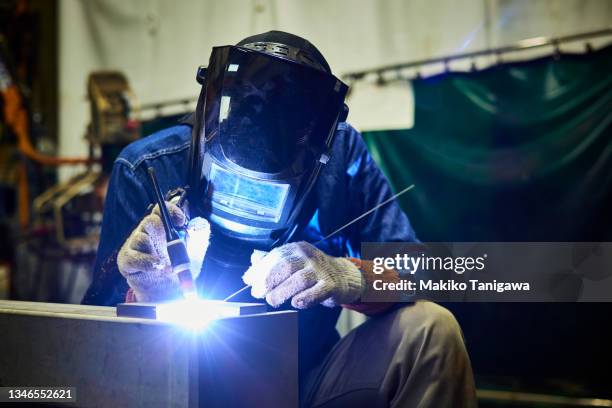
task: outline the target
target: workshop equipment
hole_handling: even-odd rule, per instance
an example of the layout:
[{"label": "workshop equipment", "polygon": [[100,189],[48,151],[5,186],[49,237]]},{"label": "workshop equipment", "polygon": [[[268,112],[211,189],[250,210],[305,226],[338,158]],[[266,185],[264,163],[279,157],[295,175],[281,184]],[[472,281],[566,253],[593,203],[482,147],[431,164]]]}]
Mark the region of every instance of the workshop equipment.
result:
[{"label": "workshop equipment", "polygon": [[45,154],[37,150],[31,140],[29,114],[27,107],[27,100],[17,78],[16,69],[13,65],[10,56],[9,48],[4,37],[0,35],[0,96],[3,120],[8,128],[13,132],[17,140],[17,147],[23,159],[17,170],[18,209],[20,226],[25,230],[30,224],[30,188],[25,159],[27,159],[44,166],[51,166],[91,164],[96,161],[91,157],[57,157]]},{"label": "workshop equipment", "polygon": [[181,291],[184,297],[188,299],[193,299],[197,298],[197,292],[194,284],[190,266],[190,261],[185,244],[178,232],[174,227],[171,220],[160,188],[155,175],[155,171],[153,167],[149,167],[148,170],[151,182],[160,211],[160,216],[166,235],[167,249],[173,272],[178,275]]},{"label": "workshop equipment", "polygon": [[91,121],[88,129],[87,138],[92,143],[100,145],[126,145],[140,137],[140,123],[135,119],[139,113],[139,106],[138,101],[130,87],[127,79],[123,73],[118,71],[96,71],[89,74],[87,87],[91,113]]},{"label": "workshop equipment", "polygon": [[[134,118],[138,112],[138,105],[123,73],[107,71],[92,72],[88,79],[88,93],[91,110],[91,120],[86,137],[89,142],[89,155],[85,157],[58,157],[41,152],[35,146],[30,130],[27,92],[23,92],[8,52],[8,45],[0,35],[0,97],[3,117],[8,131],[16,137],[18,156],[7,156],[9,168],[2,166],[3,175],[10,167],[16,169],[8,177],[16,184],[20,224],[23,234],[19,245],[27,255],[20,258],[21,271],[26,271],[13,278],[14,286],[21,289],[12,296],[31,299],[70,301],[81,296],[73,289],[78,288],[77,280],[82,271],[89,271],[93,263],[98,242],[102,216],[102,209],[112,164],[121,148],[137,138],[140,130],[139,123]],[[60,166],[86,164],[87,170],[67,181],[61,182],[47,189],[32,201],[33,221],[30,212],[30,193],[44,187],[40,178],[28,178],[27,168],[33,164],[41,166]],[[102,171],[94,164],[102,162]]]},{"label": "workshop equipment", "polygon": [[[260,407],[296,407],[298,402],[298,367],[297,312],[291,311],[260,313],[215,319],[199,330],[153,319],[117,317],[115,307],[110,307],[7,301],[0,301],[0,386],[75,387],[77,407]],[[214,307],[221,311],[227,306],[234,314],[236,306],[217,302]],[[203,302],[201,313],[207,312]]]}]

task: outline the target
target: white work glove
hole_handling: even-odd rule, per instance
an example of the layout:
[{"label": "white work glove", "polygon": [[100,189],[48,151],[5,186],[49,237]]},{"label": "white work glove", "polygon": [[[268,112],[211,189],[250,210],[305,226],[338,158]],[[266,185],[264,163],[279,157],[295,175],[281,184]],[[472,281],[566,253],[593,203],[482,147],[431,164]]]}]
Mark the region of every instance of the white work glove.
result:
[{"label": "white work glove", "polygon": [[[137,300],[141,302],[150,302],[167,300],[180,293],[180,289],[178,275],[173,273],[168,254],[164,227],[159,212],[159,207],[156,205],[152,213],[144,217],[140,223],[132,232],[119,251],[117,258],[118,269],[134,292]],[[185,242],[190,259],[192,276],[195,280],[199,274],[209,242],[210,232],[210,225],[204,218],[196,217],[187,223]],[[171,220],[176,227],[183,227],[187,218],[183,211],[171,201],[166,203]]]},{"label": "white work glove", "polygon": [[307,242],[299,242],[286,244],[267,253],[255,250],[251,258],[252,265],[245,273],[242,278],[245,283],[252,286],[251,293],[254,298],[265,298],[268,303],[274,307],[278,307],[290,298],[292,306],[299,309],[304,309],[320,304],[329,307],[352,303],[358,300],[363,292],[365,285],[361,271],[348,259],[329,256]]}]

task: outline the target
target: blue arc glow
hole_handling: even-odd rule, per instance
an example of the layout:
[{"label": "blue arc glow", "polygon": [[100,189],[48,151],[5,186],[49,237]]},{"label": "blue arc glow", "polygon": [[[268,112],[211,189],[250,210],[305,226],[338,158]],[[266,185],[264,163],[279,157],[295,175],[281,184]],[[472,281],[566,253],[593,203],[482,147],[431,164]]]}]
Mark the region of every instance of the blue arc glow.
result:
[{"label": "blue arc glow", "polygon": [[186,299],[156,306],[156,320],[170,323],[186,327],[192,329],[201,329],[206,327],[213,321],[221,318],[237,316],[239,312],[234,308],[223,307],[223,302],[219,301],[198,299]]}]

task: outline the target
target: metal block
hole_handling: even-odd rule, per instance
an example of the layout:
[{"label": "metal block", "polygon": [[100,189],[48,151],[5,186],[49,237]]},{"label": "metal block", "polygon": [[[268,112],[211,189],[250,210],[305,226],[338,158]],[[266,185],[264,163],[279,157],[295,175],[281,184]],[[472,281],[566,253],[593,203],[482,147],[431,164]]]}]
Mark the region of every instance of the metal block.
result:
[{"label": "metal block", "polygon": [[249,303],[227,302],[212,300],[200,300],[196,301],[188,301],[168,303],[124,303],[118,304],[116,309],[118,317],[132,317],[154,319],[163,318],[163,310],[174,310],[180,313],[179,306],[191,309],[184,312],[193,313],[206,313],[213,310],[223,317],[241,316],[260,313],[265,313],[267,309],[266,305],[262,303]]},{"label": "metal block", "polygon": [[159,407],[298,406],[297,354],[297,313],[284,311],[219,318],[202,327],[190,328],[158,320],[116,316],[115,308],[89,306],[0,301],[0,386],[76,386],[77,407]]}]

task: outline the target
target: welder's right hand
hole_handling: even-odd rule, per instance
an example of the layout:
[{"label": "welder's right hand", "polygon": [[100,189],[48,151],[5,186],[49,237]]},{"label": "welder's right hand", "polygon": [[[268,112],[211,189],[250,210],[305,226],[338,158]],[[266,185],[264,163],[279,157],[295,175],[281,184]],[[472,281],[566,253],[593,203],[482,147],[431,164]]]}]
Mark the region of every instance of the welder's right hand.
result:
[{"label": "welder's right hand", "polygon": [[[147,215],[132,232],[119,251],[117,258],[117,264],[120,272],[126,279],[128,284],[132,289],[138,301],[150,302],[167,300],[180,295],[179,277],[173,273],[168,254],[165,232],[157,205],[151,214]],[[210,225],[205,219],[197,217],[187,223],[186,244],[190,256],[192,276],[196,279],[200,271],[207,248],[210,234]],[[165,202],[172,222],[178,228],[185,226],[187,217],[180,207],[171,202]]]}]

